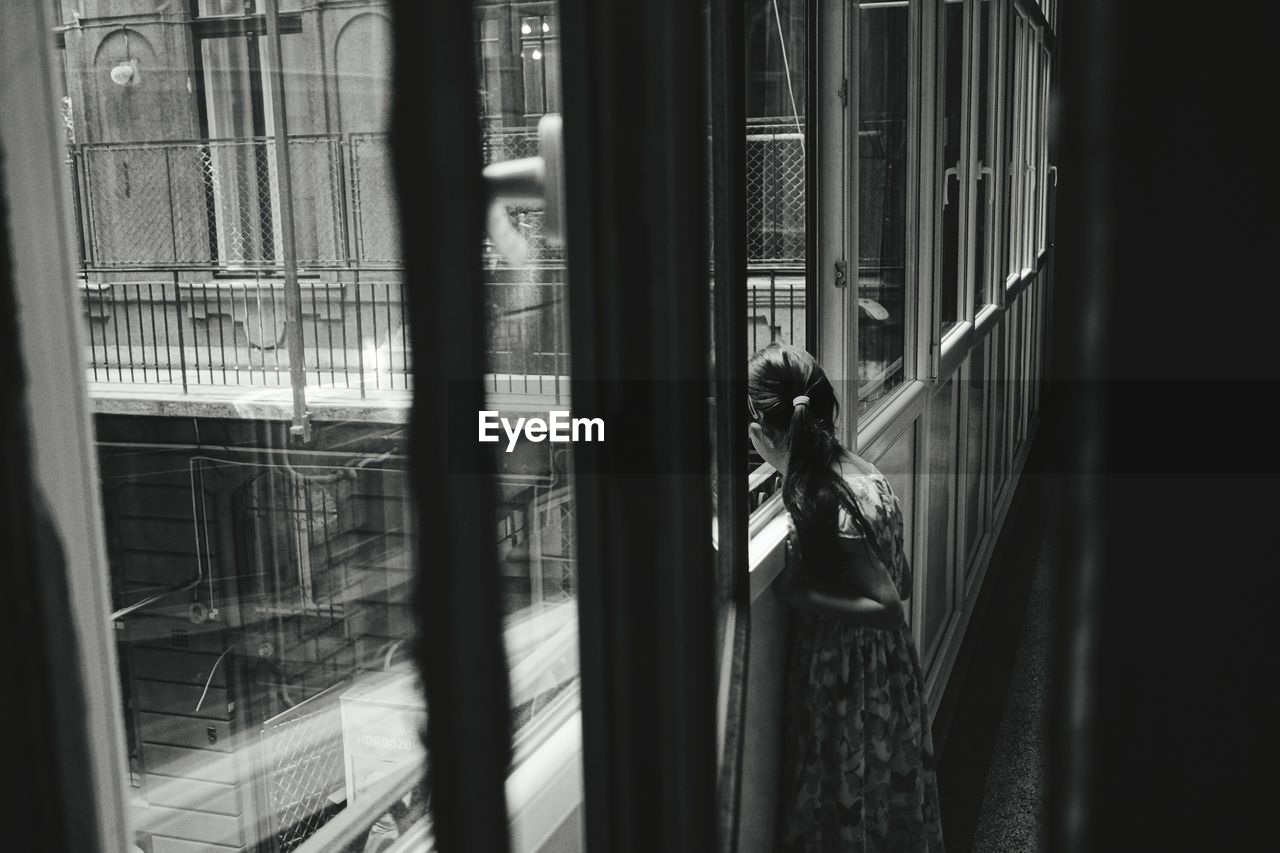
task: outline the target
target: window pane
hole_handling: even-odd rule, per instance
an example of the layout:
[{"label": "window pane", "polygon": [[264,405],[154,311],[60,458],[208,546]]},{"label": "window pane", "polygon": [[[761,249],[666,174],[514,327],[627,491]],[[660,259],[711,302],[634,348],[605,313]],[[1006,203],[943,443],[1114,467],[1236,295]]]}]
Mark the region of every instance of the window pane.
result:
[{"label": "window pane", "polygon": [[1007,145],[1009,169],[1008,175],[1007,208],[1006,270],[1009,275],[1017,275],[1021,270],[1021,247],[1022,231],[1020,225],[1022,202],[1023,173],[1021,154],[1023,139],[1025,72],[1024,52],[1025,26],[1023,18],[1013,11],[1013,6],[1009,3],[1013,46],[1010,62],[1010,104],[1006,116]]},{"label": "window pane", "polygon": [[[776,340],[807,348],[806,222],[806,64],[807,0],[748,0],[745,12],[747,137],[746,141],[748,278],[747,283],[747,346],[749,354]],[[778,490],[780,482],[748,444],[748,464],[753,473],[750,506],[754,510]]]},{"label": "window pane", "polygon": [[858,148],[859,188],[858,330],[859,412],[865,411],[903,381],[905,348],[908,191],[908,142],[909,10],[904,6],[863,5],[859,25],[859,87]]},{"label": "window pane", "polygon": [[1050,78],[1051,60],[1047,51],[1042,47],[1040,52],[1041,86],[1039,97],[1040,120],[1037,128],[1038,152],[1038,164],[1040,179],[1040,204],[1037,211],[1038,221],[1038,247],[1041,251],[1047,247],[1047,232],[1049,177],[1048,149],[1049,137]]},{"label": "window pane", "polygon": [[1026,37],[1024,59],[1026,67],[1026,84],[1024,94],[1025,103],[1022,130],[1024,137],[1022,148],[1023,192],[1023,205],[1021,218],[1022,242],[1021,265],[1024,269],[1034,267],[1034,240],[1038,191],[1038,183],[1036,178],[1037,160],[1038,67],[1034,39],[1034,30],[1028,25],[1024,30]]},{"label": "window pane", "polygon": [[[510,453],[495,444],[497,511],[495,523],[513,710],[513,728],[517,764],[569,721],[578,707],[577,535],[572,454],[564,444],[521,442]],[[548,216],[541,204],[506,205],[499,218],[507,237],[492,232],[482,248],[485,260],[486,360],[486,407],[508,416],[571,409],[568,286],[564,247],[547,228]],[[552,6],[544,15],[521,17],[517,40],[520,56],[499,56],[496,66],[513,79],[501,79],[499,88],[525,92],[523,115],[489,116],[482,142],[487,164],[540,156],[540,114],[556,112],[561,102],[559,19]],[[486,8],[477,2],[477,14]]]},{"label": "window pane", "polygon": [[964,103],[962,96],[964,47],[963,40],[963,4],[953,0],[944,4],[940,38],[944,71],[942,112],[943,132],[942,166],[943,170],[942,261],[940,272],[939,308],[940,334],[944,334],[958,319],[960,280],[961,201],[960,190],[966,171],[961,161],[962,141],[965,128]]},{"label": "window pane", "polygon": [[[201,1],[193,19],[131,22],[85,16],[63,36],[61,89],[88,342],[88,379],[97,435],[131,785],[130,814],[135,841],[142,849],[308,849],[308,840],[329,821],[345,822],[363,837],[355,849],[372,849],[401,833],[425,806],[415,794],[425,758],[417,734],[426,710],[410,652],[414,632],[410,599],[417,538],[406,454],[410,358],[393,179],[387,134],[392,28],[384,8],[282,3],[282,55],[276,60],[262,20],[228,20],[264,13],[265,3]],[[493,528],[501,562],[517,762],[524,759],[575,708],[577,683],[575,530],[569,459],[560,454],[499,454],[499,510]],[[567,403],[568,358],[563,250],[546,239],[541,209],[510,209],[506,222],[529,250],[515,263],[485,242],[490,400],[496,408],[516,402]],[[554,14],[508,20],[477,17],[476,52],[486,162],[537,155],[539,143],[524,114],[559,107],[559,46]],[[368,806],[379,792],[401,797],[390,813]],[[288,134],[277,116],[287,103]]]},{"label": "window pane", "polygon": [[502,121],[504,104],[503,99],[502,74],[499,63],[501,56],[500,33],[500,20],[494,17],[483,17],[477,23],[477,41],[479,46],[478,69],[478,81],[481,87],[479,95],[482,115],[486,124]]},{"label": "window pane", "polygon": [[[74,208],[83,245],[80,284],[89,324],[89,385],[95,416],[132,793],[130,815],[135,840],[143,849],[296,849],[328,821],[344,820],[367,832],[381,816],[361,811],[374,787],[392,784],[408,798],[422,764],[417,732],[425,710],[408,650],[413,635],[409,599],[416,538],[404,447],[407,394],[407,348],[385,131],[390,43],[386,14],[331,11],[288,18],[277,62],[261,23],[237,30],[214,19],[262,13],[265,5],[204,1],[195,20],[103,26],[86,16],[63,52]],[[277,118],[280,98],[287,99],[288,137]],[[374,835],[395,831],[385,819]]]},{"label": "window pane", "polygon": [[522,61],[525,98],[524,112],[526,118],[533,124],[543,114],[557,112],[560,104],[559,61],[559,27],[556,15],[522,17],[520,27],[520,57]]},{"label": "window pane", "polygon": [[966,526],[964,541],[962,571],[967,573],[987,522],[982,490],[983,479],[982,475],[987,437],[986,396],[986,339],[973,348],[969,358],[969,374],[966,392],[965,432],[963,436],[965,451],[960,479],[965,494],[966,508],[965,516]]},{"label": "window pane", "polygon": [[982,306],[992,301],[989,278],[993,246],[990,226],[995,177],[993,168],[992,87],[992,51],[991,47],[992,17],[996,4],[988,0],[981,0],[976,9],[977,35],[979,46],[979,56],[977,90],[978,103],[976,160],[978,167],[976,179],[974,268],[975,308],[980,310]]}]

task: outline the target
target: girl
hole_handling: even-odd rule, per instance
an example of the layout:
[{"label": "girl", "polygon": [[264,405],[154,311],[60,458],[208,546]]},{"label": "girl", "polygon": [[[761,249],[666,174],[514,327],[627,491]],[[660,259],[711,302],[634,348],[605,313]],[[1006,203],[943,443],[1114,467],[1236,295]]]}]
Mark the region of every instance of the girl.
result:
[{"label": "girl", "polygon": [[797,348],[775,343],[754,354],[748,368],[750,439],[762,457],[784,475],[782,495],[792,523],[787,566],[775,587],[796,610],[788,679],[786,757],[783,768],[779,850],[831,853],[928,852],[943,851],[936,778],[918,655],[904,620],[903,600],[911,593],[911,570],[903,551],[901,508],[887,481],[873,465],[843,450],[834,434],[838,406],[832,385],[811,355]]}]

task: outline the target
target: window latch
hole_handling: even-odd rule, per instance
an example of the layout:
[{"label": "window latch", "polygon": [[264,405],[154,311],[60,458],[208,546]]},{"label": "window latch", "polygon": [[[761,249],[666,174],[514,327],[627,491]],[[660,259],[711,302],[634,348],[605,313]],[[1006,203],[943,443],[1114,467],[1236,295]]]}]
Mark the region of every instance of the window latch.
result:
[{"label": "window latch", "polygon": [[943,180],[943,210],[949,205],[949,184],[950,178],[955,177],[959,182],[959,173],[958,166],[947,167],[944,173]]},{"label": "window latch", "polygon": [[979,181],[986,179],[986,185],[985,202],[988,207],[992,205],[994,184],[993,175],[993,171],[991,167],[983,164],[979,160]]},{"label": "window latch", "polygon": [[847,260],[840,259],[835,262],[835,286],[840,288],[847,287],[848,269]]},{"label": "window latch", "polygon": [[563,246],[565,213],[564,164],[561,115],[549,114],[543,116],[538,125],[539,155],[496,163],[486,166],[483,173],[490,203],[487,226],[490,239],[509,264],[523,264],[529,253],[528,233],[532,228],[512,226],[506,210],[508,206],[542,207],[541,236],[552,246]]},{"label": "window latch", "polygon": [[848,78],[843,78],[840,86],[837,92],[837,94],[842,103],[842,107],[848,107]]}]

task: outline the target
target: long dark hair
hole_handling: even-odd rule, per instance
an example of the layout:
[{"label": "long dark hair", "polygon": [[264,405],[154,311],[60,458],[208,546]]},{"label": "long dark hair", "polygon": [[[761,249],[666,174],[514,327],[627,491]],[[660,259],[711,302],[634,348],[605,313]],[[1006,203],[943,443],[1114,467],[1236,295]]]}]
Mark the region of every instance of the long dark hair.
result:
[{"label": "long dark hair", "polygon": [[[811,354],[795,346],[774,342],[755,353],[748,362],[747,391],[758,420],[775,436],[782,436],[788,445],[787,468],[782,487],[782,499],[792,519],[796,535],[793,543],[807,571],[828,579],[837,536],[838,510],[843,505],[868,543],[876,547],[867,524],[847,483],[834,470],[844,451],[835,434],[835,421],[840,408],[829,378]],[[806,396],[809,402],[796,405],[795,399]]]}]

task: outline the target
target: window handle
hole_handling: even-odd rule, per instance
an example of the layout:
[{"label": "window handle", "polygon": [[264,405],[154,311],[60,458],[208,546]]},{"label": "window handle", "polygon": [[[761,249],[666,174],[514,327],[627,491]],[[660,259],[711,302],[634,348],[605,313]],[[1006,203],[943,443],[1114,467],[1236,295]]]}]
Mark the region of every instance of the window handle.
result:
[{"label": "window handle", "polygon": [[1058,186],[1058,167],[1055,165],[1051,165],[1048,170],[1050,175],[1052,176],[1053,184],[1055,188]]},{"label": "window handle", "polygon": [[993,170],[991,166],[982,165],[980,160],[978,169],[980,181],[987,179],[985,185],[985,202],[988,207],[992,206],[993,196]]},{"label": "window handle", "polygon": [[483,174],[489,197],[488,230],[490,239],[509,264],[521,264],[527,258],[529,246],[524,233],[511,224],[506,209],[510,204],[543,207],[542,233],[547,242],[557,247],[564,244],[564,166],[561,115],[549,114],[543,116],[538,125],[539,155],[491,164],[485,168]]},{"label": "window handle", "polygon": [[943,182],[944,197],[943,204],[944,211],[949,203],[949,194],[950,178],[954,177],[959,182],[958,166],[947,167],[944,173]]}]

